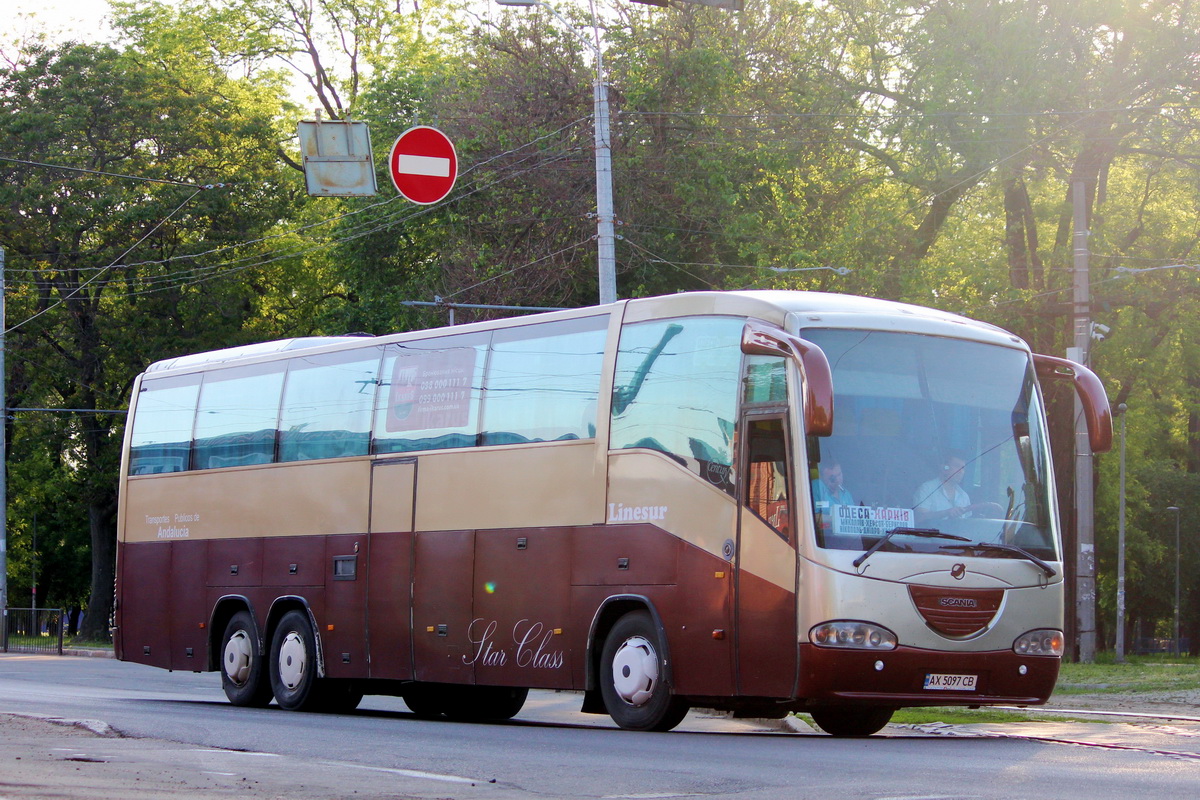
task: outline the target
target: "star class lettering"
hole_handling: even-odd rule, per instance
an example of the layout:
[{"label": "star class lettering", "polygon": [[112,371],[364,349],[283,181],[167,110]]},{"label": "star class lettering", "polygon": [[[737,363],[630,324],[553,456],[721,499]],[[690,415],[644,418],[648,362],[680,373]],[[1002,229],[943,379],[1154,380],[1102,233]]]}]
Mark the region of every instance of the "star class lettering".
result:
[{"label": "star class lettering", "polygon": [[472,654],[461,657],[465,665],[504,666],[512,659],[517,667],[539,669],[559,669],[565,664],[563,650],[554,649],[550,646],[555,633],[542,623],[523,619],[515,624],[512,631],[512,644],[507,646],[497,643],[495,636],[498,626],[497,620],[486,621],[482,618],[475,618],[468,628],[468,639],[472,646]]},{"label": "star class lettering", "polygon": [[622,503],[608,503],[608,522],[653,521],[665,521],[669,506],[627,506]]}]

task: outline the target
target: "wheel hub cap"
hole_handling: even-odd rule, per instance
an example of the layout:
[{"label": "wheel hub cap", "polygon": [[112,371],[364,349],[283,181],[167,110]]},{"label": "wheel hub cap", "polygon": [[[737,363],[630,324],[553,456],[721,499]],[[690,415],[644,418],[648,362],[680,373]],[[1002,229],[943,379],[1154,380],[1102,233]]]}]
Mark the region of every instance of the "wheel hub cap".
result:
[{"label": "wheel hub cap", "polygon": [[640,636],[634,636],[626,640],[618,649],[613,658],[613,685],[618,695],[627,703],[634,706],[642,706],[652,698],[659,676],[659,665],[657,655],[654,648],[648,640]]},{"label": "wheel hub cap", "polygon": [[253,655],[248,635],[245,631],[238,630],[229,640],[224,649],[224,670],[230,681],[239,686],[244,685],[251,671]]},{"label": "wheel hub cap", "polygon": [[302,681],[306,671],[307,650],[301,637],[295,632],[290,632],[285,638],[280,648],[278,668],[280,680],[289,689],[295,689]]}]

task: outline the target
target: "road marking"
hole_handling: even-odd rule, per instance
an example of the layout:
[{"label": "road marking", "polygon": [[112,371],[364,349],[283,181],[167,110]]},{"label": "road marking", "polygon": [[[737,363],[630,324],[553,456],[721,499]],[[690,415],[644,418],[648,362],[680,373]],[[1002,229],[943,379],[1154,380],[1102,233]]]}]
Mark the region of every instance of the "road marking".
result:
[{"label": "road marking", "polygon": [[493,780],[468,778],[460,776],[394,768],[387,768],[336,762],[323,762],[328,766],[386,773],[400,776],[444,782],[471,785],[493,783]]}]

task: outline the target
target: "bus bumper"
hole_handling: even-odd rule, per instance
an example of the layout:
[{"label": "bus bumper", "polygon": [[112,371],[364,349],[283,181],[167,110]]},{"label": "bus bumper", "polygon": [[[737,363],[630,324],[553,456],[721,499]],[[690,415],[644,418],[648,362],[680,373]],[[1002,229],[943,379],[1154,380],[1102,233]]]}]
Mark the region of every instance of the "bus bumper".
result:
[{"label": "bus bumper", "polygon": [[977,652],[952,652],[900,647],[890,651],[864,651],[821,647],[803,643],[800,647],[800,678],[797,696],[810,706],[842,704],[905,706],[986,705],[1036,705],[1045,703],[1053,691],[1061,663],[1058,657],[1019,655],[1010,650]]}]

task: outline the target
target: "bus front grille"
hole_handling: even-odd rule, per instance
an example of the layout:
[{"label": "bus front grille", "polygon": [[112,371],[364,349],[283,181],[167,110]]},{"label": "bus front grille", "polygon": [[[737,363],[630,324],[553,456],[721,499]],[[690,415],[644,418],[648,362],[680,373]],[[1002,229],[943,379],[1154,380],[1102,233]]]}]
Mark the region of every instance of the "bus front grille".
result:
[{"label": "bus front grille", "polygon": [[1004,589],[966,589],[909,585],[909,594],[916,608],[929,627],[942,635],[954,638],[965,638],[980,633],[991,623],[1000,607],[1004,593]]}]

